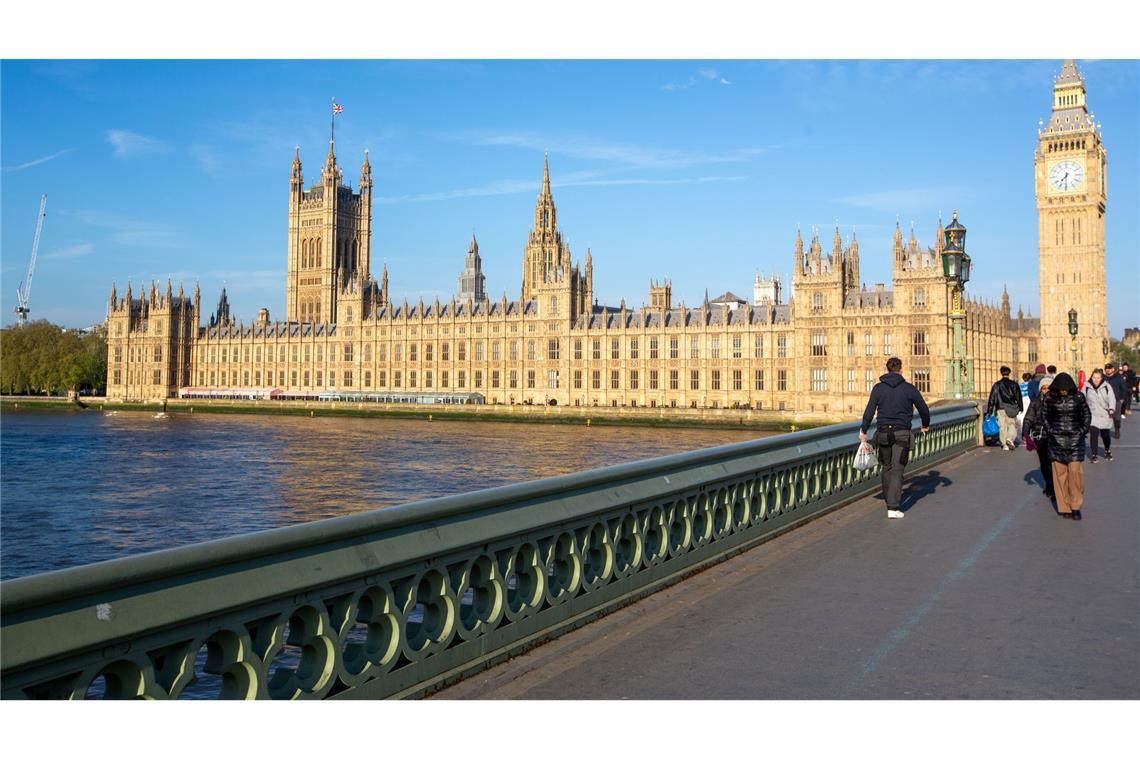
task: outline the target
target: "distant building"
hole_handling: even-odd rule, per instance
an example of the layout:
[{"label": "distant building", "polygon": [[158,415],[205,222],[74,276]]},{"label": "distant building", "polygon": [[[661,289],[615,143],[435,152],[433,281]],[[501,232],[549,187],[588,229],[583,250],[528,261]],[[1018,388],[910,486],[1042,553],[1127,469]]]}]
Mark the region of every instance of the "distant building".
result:
[{"label": "distant building", "polygon": [[732,311],[747,305],[747,301],[741,298],[730,291],[726,291],[725,293],[709,301],[708,304],[711,307],[725,307]]},{"label": "distant building", "polygon": [[753,287],[753,306],[777,305],[781,303],[782,284],[779,274],[774,274],[763,279],[758,271],[755,276]]},{"label": "distant building", "polygon": [[[291,173],[285,319],[271,322],[265,309],[251,325],[234,319],[224,290],[213,316],[203,315],[198,288],[190,298],[170,284],[120,298],[112,287],[109,314],[109,398],[126,400],[164,398],[197,391],[234,395],[270,394],[303,397],[326,393],[374,395],[479,394],[490,403],[673,407],[739,407],[850,415],[860,412],[888,357],[902,357],[904,374],[932,399],[943,396],[952,346],[948,284],[942,268],[943,224],[930,247],[920,245],[912,228],[907,241],[897,224],[892,240],[892,285],[861,283],[859,244],[853,231],[845,242],[837,226],[827,253],[816,229],[806,243],[797,229],[792,249],[792,297],[784,301],[780,277],[754,278],[752,303],[730,292],[694,307],[672,301],[672,280],[650,281],[649,304],[636,309],[596,303],[592,253],[575,263],[560,230],[546,162],[523,255],[520,299],[487,298],[477,242],[472,238],[456,299],[397,303],[390,298],[386,266],[378,283],[370,274],[372,178],[366,153],[357,192],[346,186],[331,143],[318,183],[304,190],[298,150]],[[1083,88],[1068,61],[1054,87],[1055,120],[1041,135],[1036,165],[1042,265],[1042,293],[1052,320],[1076,303],[1090,335],[1103,328],[1103,255],[1104,151],[1090,126],[1077,117],[1084,107]],[[1068,341],[1043,348],[1044,324],[1019,309],[1012,315],[1007,292],[996,305],[965,299],[965,341],[975,367],[974,388],[984,395],[1004,363],[1021,373],[1039,362],[1068,364]],[[1085,360],[1101,345],[1081,338]],[[1084,167],[1075,185],[1067,161]]]},{"label": "distant building", "polygon": [[459,277],[458,286],[458,301],[462,303],[471,302],[481,302],[486,299],[485,290],[485,278],[481,270],[482,264],[477,241],[473,233],[465,263],[465,268]]}]

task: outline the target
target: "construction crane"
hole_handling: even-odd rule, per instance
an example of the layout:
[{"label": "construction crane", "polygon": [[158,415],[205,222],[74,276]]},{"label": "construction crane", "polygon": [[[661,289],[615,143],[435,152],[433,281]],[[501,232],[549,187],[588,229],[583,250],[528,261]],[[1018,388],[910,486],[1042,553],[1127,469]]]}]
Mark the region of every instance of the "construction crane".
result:
[{"label": "construction crane", "polygon": [[29,311],[29,300],[43,224],[46,214],[47,195],[42,193],[31,253],[26,277],[17,290],[18,304],[15,310],[18,320],[18,324],[22,325],[27,323]]}]

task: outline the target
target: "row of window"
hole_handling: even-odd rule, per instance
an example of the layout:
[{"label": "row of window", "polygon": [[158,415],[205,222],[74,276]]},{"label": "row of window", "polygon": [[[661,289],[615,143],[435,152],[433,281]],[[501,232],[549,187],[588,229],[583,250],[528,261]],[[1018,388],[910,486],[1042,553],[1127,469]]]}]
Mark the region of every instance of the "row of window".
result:
[{"label": "row of window", "polygon": [[[199,372],[199,385],[228,384],[236,386],[261,387],[263,376],[261,370],[234,372]],[[725,379],[729,384],[722,384],[722,371],[712,369],[709,374],[709,389],[715,391],[730,389],[736,391],[744,390],[744,376],[742,370],[733,370]],[[290,374],[291,385],[309,386],[311,378],[316,386],[323,386],[325,376],[321,369],[313,372],[293,370]],[[828,393],[827,368],[812,368],[811,373],[811,392]],[[930,393],[930,369],[915,369],[911,379],[920,392]],[[408,371],[407,388],[416,388],[421,377],[425,389],[434,388],[432,371],[427,371],[418,377],[416,371]],[[649,370],[646,386],[647,390],[661,390],[661,374],[656,370]],[[555,391],[560,387],[560,371],[551,369],[547,374],[545,388]],[[766,391],[765,370],[756,370],[753,374],[753,390]],[[669,390],[679,390],[681,379],[679,370],[669,370],[667,380]],[[690,370],[688,381],[689,390],[701,390],[700,370]],[[776,373],[776,391],[787,391],[787,370],[779,369]],[[602,372],[594,369],[589,376],[589,388],[597,390],[602,388]],[[846,369],[846,392],[856,392],[856,369]],[[870,392],[876,380],[874,369],[865,369],[863,391]],[[621,390],[621,374],[619,370],[610,370],[609,390]],[[638,370],[629,370],[629,390],[639,390],[641,377]],[[459,369],[455,374],[458,389],[467,389],[467,372]],[[392,372],[392,388],[403,388],[404,375],[400,370]],[[483,388],[484,372],[476,369],[472,374],[473,388]],[[583,370],[574,370],[573,375],[573,389],[583,389]],[[489,373],[490,388],[500,388],[501,371],[496,370]],[[508,388],[518,388],[518,371],[512,370],[507,373]],[[526,389],[536,388],[536,370],[527,370]],[[349,370],[341,374],[344,386],[353,387],[354,373]],[[371,389],[373,376],[371,370],[362,372],[363,387]],[[450,373],[443,370],[439,375],[442,389],[450,388]],[[377,373],[377,388],[387,387],[387,372],[382,370]],[[143,371],[130,371],[127,375],[129,383],[141,382]],[[122,384],[122,370],[114,369],[112,382],[116,385]],[[161,370],[153,370],[151,380],[154,385],[161,385]],[[337,376],[336,371],[328,371],[329,386],[336,386]],[[278,385],[285,386],[286,374],[283,370],[277,372]],[[273,385],[274,373],[270,371],[265,373],[266,384]]]},{"label": "row of window", "polygon": [[[260,387],[265,384],[286,386],[286,371],[241,371],[198,371],[198,385],[224,385]],[[434,389],[435,373],[396,370],[391,373],[392,388],[403,388],[405,378],[408,388]],[[708,377],[710,390],[744,390],[744,372],[738,369],[723,375],[721,370],[711,370]],[[681,389],[682,376],[679,370],[669,370],[667,376],[657,370],[650,370],[646,377],[646,390],[663,390],[662,379],[666,379],[669,391]],[[292,370],[288,375],[291,386],[310,386],[310,380],[318,387],[323,386],[327,375],[321,370]],[[445,370],[439,373],[440,389],[467,389],[468,373],[463,369],[453,375]],[[485,374],[481,369],[471,373],[472,388],[483,389],[485,376],[490,382],[490,389],[500,388],[503,375],[498,369]],[[560,387],[560,370],[549,370],[545,379],[547,389],[555,390]],[[621,370],[610,370],[607,387],[612,390],[622,390]],[[693,391],[702,389],[700,370],[690,370],[688,374],[688,388]],[[638,390],[641,386],[642,376],[639,370],[628,370],[629,390]],[[756,370],[753,375],[753,389],[759,391],[766,390],[765,370]],[[778,369],[775,390],[785,392],[788,388],[787,369]],[[602,370],[593,370],[588,377],[589,388],[602,389]],[[582,389],[586,380],[583,370],[574,370],[572,379],[573,389]],[[518,388],[519,371],[511,370],[505,374],[508,388]],[[376,372],[377,388],[388,388],[388,374],[386,370]],[[527,370],[525,380],[527,389],[536,389],[536,370]],[[362,373],[363,388],[372,388],[373,373],[370,369]],[[345,387],[353,387],[354,377],[350,369],[340,375]],[[337,371],[328,371],[327,378],[329,386],[337,386]],[[120,384],[120,370],[114,370],[114,384]],[[453,376],[456,381],[454,387],[450,382]],[[155,376],[157,384],[159,375],[156,369]]]},{"label": "row of window", "polygon": [[[911,333],[911,355],[918,356],[930,355],[930,347],[927,330],[916,330]],[[812,332],[810,351],[810,356],[827,356],[827,332],[820,330]],[[846,356],[853,358],[856,354],[856,332],[849,331],[846,335]],[[882,352],[884,356],[893,356],[892,333],[883,333]],[[866,332],[864,336],[864,356],[870,356],[874,355],[874,338],[872,333]]]},{"label": "row of window", "polygon": [[[239,360],[239,350],[222,347],[217,354],[212,347],[199,349],[199,362],[213,362],[216,356],[222,363]],[[916,356],[929,355],[930,349],[926,329],[912,332],[911,354]],[[819,330],[811,334],[810,356],[827,356],[827,333]],[[548,339],[544,358],[551,360],[560,360],[560,340]],[[291,351],[293,361],[311,361],[310,345],[296,346]],[[731,358],[743,358],[743,336],[731,336]],[[721,358],[720,335],[709,338],[709,359]],[[639,338],[628,338],[628,359],[635,360],[640,358]],[[756,335],[754,339],[752,355],[756,358],[765,358],[763,335]],[[614,361],[621,358],[621,339],[611,338],[609,355]],[[845,354],[851,358],[856,355],[855,332],[848,331]],[[648,355],[652,361],[660,358],[658,337],[650,337]],[[345,342],[342,348],[343,361],[350,362],[354,360],[356,344]],[[874,349],[873,334],[867,331],[864,335],[864,354],[872,357]],[[419,343],[407,344],[408,362],[417,362],[420,354]],[[434,362],[434,343],[427,343],[421,347],[424,362]],[[145,360],[145,346],[130,348],[129,355],[132,362]],[[679,355],[679,339],[669,338],[669,359],[677,359]],[[882,345],[884,356],[893,354],[891,333],[884,333]],[[699,340],[695,336],[690,341],[689,358],[700,359]],[[592,359],[602,359],[602,339],[593,339],[592,344]],[[777,337],[777,357],[786,358],[786,337],[781,335]],[[583,356],[583,340],[574,339],[573,359],[580,360]],[[536,341],[527,342],[527,361],[537,361]],[[450,361],[450,342],[439,343],[441,361]],[[474,360],[484,361],[484,344],[477,341],[474,345]],[[393,360],[402,362],[404,343],[393,344]],[[499,342],[494,340],[491,344],[491,360],[497,361],[501,359]],[[466,361],[467,343],[456,343],[458,361]],[[509,342],[510,361],[518,361],[518,342]],[[372,343],[363,345],[363,361],[372,361]],[[153,346],[153,361],[162,361],[162,345]],[[262,346],[252,347],[253,361],[262,361]],[[379,361],[387,361],[387,344],[379,344]],[[324,361],[324,345],[315,345],[316,361]],[[114,361],[122,362],[122,345],[113,348]],[[279,346],[277,353],[279,363],[285,361],[286,346]],[[251,360],[251,346],[244,348],[244,362]],[[273,348],[266,351],[269,362],[273,360]],[[334,350],[330,346],[330,359]]]},{"label": "row of window", "polygon": [[[262,362],[262,346],[245,347],[239,360],[239,348],[199,348],[199,361],[203,363],[251,361]],[[710,336],[707,355],[714,359],[730,356],[739,360],[745,356],[745,336],[732,336],[725,341],[725,349],[722,353],[721,336]],[[406,345],[408,361],[416,362],[421,355],[426,363],[434,360],[435,343],[394,343],[391,348],[393,361],[403,361]],[[292,346],[291,361],[309,361],[314,353],[317,361],[324,361],[324,344],[317,344],[314,351],[312,345]],[[662,358],[662,340],[653,335],[646,340],[648,358],[654,360]],[[546,360],[559,360],[561,356],[561,340],[547,339],[544,353]],[[633,361],[641,358],[643,344],[638,337],[627,338],[627,357]],[[749,352],[753,358],[764,358],[766,354],[764,335],[755,335]],[[669,359],[679,359],[681,352],[681,341],[677,336],[667,340],[667,354]],[[699,337],[691,336],[687,347],[689,359],[700,359],[702,354]],[[607,354],[614,360],[622,358],[622,343],[620,338],[610,338]],[[526,341],[526,360],[538,360],[541,344],[534,339]],[[601,360],[603,355],[603,339],[593,339],[589,347],[593,360]],[[776,340],[776,357],[787,357],[787,337],[781,333]],[[582,360],[585,348],[583,339],[573,339],[573,359]],[[472,346],[475,361],[482,361],[485,357],[485,342],[474,342]],[[439,346],[440,360],[451,361],[451,342],[440,342]],[[519,361],[519,341],[507,342],[510,361]],[[466,362],[468,343],[456,342],[456,360]],[[345,343],[342,348],[344,361],[353,361],[356,343]],[[494,362],[502,359],[500,341],[491,341],[490,357]],[[378,347],[379,361],[388,361],[388,343],[379,343]],[[372,343],[364,343],[362,359],[372,361]],[[277,361],[286,362],[286,346],[278,346]],[[274,361],[273,347],[267,347],[266,360]],[[330,347],[330,359],[334,349]]]}]

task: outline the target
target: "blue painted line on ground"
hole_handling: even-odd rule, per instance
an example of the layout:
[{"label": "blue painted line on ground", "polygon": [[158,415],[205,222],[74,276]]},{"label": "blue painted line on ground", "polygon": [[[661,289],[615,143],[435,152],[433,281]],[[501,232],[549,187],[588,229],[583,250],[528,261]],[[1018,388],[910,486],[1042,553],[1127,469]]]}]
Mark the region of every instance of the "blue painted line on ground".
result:
[{"label": "blue painted line on ground", "polygon": [[848,692],[865,676],[873,672],[879,665],[898,645],[904,641],[952,585],[963,578],[990,545],[1008,526],[1018,511],[1026,502],[1022,502],[1005,516],[988,532],[979,541],[967,556],[960,561],[956,567],[945,575],[934,592],[900,625],[889,634],[884,642],[863,665],[861,672],[849,685]]}]

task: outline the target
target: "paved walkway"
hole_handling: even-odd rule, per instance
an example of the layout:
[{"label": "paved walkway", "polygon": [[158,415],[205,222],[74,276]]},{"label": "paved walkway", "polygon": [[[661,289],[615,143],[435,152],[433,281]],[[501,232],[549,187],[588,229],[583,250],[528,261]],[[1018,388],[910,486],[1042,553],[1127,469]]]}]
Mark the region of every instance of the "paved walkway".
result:
[{"label": "paved walkway", "polygon": [[1041,493],[1035,454],[979,448],[908,482],[904,505],[906,519],[887,521],[883,502],[876,496],[862,500],[436,694],[434,698],[473,699],[833,699],[837,698],[1140,699],[1140,446],[1127,444],[1140,433],[1139,415],[1114,448],[1115,461],[1086,464],[1086,502],[1081,523],[1061,519]]}]

